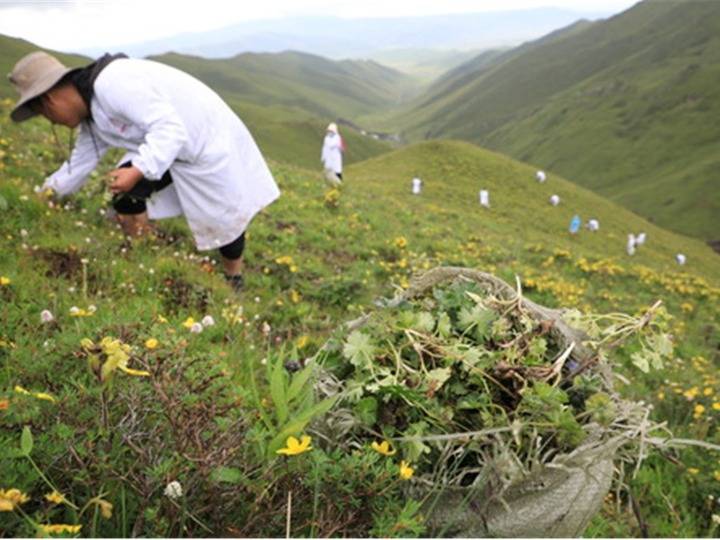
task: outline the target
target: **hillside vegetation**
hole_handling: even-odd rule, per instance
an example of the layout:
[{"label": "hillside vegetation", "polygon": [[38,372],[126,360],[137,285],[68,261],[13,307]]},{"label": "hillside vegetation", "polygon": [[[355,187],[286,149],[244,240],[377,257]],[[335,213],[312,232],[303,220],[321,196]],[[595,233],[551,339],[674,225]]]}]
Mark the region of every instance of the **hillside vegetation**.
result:
[{"label": "hillside vegetation", "polygon": [[321,117],[354,116],[372,111],[387,110],[406,99],[416,86],[413,78],[400,72],[383,66],[373,61],[334,61],[305,53],[289,51],[281,53],[244,53],[228,59],[213,60],[175,54],[169,54],[150,58],[172,65],[196,76],[225,96],[260,105],[279,105],[299,108]]},{"label": "hillside vegetation", "polygon": [[720,127],[706,119],[718,114],[720,91],[714,82],[720,74],[720,4],[711,1],[679,2],[646,1],[615,17],[589,25],[576,25],[493,59],[479,58],[455,69],[418,99],[415,106],[395,120],[411,138],[463,138],[558,172],[668,228],[708,240],[718,239],[717,218],[720,213],[720,192],[716,188]]},{"label": "hillside vegetation", "polygon": [[[0,512],[0,529],[15,537],[50,533],[38,525],[66,524],[71,534],[86,536],[432,536],[396,468],[407,447],[399,445],[397,461],[367,448],[349,449],[328,447],[309,425],[329,404],[314,402],[306,368],[293,374],[341,323],[374,309],[372,301],[406,287],[412,276],[436,265],[462,265],[495,273],[513,284],[517,275],[527,296],[548,306],[578,307],[584,311],[641,313],[659,299],[663,300],[676,347],[673,362],[646,375],[631,364],[632,344],[610,359],[624,378],[617,381],[623,393],[655,404],[654,419],[667,421],[675,435],[718,443],[719,380],[716,374],[720,313],[717,257],[703,244],[660,229],[612,203],[552,174],[546,184],[536,184],[532,167],[464,142],[431,142],[415,145],[350,166],[342,192],[326,190],[319,174],[282,163],[270,164],[284,195],[253,221],[248,233],[246,289],[235,297],[216,270],[215,256],[199,257],[183,221],[161,222],[158,237],[128,243],[105,217],[104,176],[111,162],[73,199],[51,206],[32,190],[62,160],[44,123],[8,124],[9,99],[0,106],[0,202],[4,217],[0,224],[0,444],[0,489],[16,488],[29,498],[13,512]],[[610,496],[584,536],[715,536],[713,499],[720,473],[715,455],[689,450],[663,458],[655,454],[630,481],[630,490],[642,513],[640,525],[623,490],[618,500]],[[313,434],[311,451],[288,457],[275,454],[287,435]],[[600,220],[600,231],[568,235],[567,223],[574,212]],[[623,252],[626,233],[647,231],[648,241],[633,258]],[[425,187],[420,197],[409,194],[412,175],[421,175]],[[491,209],[476,204],[479,188],[490,190]],[[198,333],[189,329],[209,314],[214,320]],[[689,257],[686,267],[676,266],[673,256],[680,250]],[[564,199],[558,208],[546,203],[551,192]],[[51,311],[55,320],[41,323],[42,310]]]}]

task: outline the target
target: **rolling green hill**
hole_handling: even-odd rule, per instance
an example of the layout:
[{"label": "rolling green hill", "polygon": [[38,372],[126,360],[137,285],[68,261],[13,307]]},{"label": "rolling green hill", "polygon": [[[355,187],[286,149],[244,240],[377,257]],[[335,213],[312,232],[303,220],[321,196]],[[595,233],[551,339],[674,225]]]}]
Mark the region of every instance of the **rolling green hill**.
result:
[{"label": "rolling green hill", "polygon": [[[314,437],[312,452],[287,459],[265,450],[278,431],[274,404],[280,403],[277,377],[269,383],[268,370],[311,357],[339,325],[372,309],[374,299],[391,296],[414,276],[434,266],[461,265],[492,272],[513,283],[518,275],[525,295],[540,303],[598,313],[639,313],[662,298],[676,347],[675,359],[647,376],[631,366],[632,343],[609,358],[623,377],[616,382],[623,393],[654,404],[653,420],[666,421],[676,435],[717,444],[720,384],[716,374],[720,312],[718,259],[704,243],[667,232],[589,191],[552,174],[546,184],[535,183],[533,167],[462,141],[423,142],[350,166],[342,192],[327,191],[317,172],[274,162],[271,167],[284,195],[254,220],[247,237],[245,291],[234,297],[213,264],[197,255],[183,220],[161,221],[159,237],[127,242],[104,216],[103,170],[77,195],[62,205],[49,205],[32,190],[59,161],[46,124],[36,121],[14,126],[6,119],[11,101],[0,101],[0,301],[0,443],[6,450],[0,458],[0,489],[16,488],[29,495],[20,512],[0,512],[0,528],[12,536],[36,536],[36,522],[81,525],[83,536],[280,536],[286,532],[288,491],[292,490],[291,536],[390,536],[411,529],[429,537],[438,533],[423,526],[390,461],[371,452],[334,450]],[[717,490],[717,457],[700,450],[652,457],[629,482],[644,522],[609,497],[584,537],[656,536],[661,537],[714,536],[707,500]],[[99,371],[100,361],[107,362],[97,343],[120,338],[127,349],[129,373]],[[600,231],[570,236],[566,226],[574,211],[600,220]],[[648,232],[648,242],[633,258],[623,253],[626,233]],[[185,512],[167,498],[170,480],[183,485]],[[410,195],[410,179],[417,174],[425,181],[422,195]],[[187,328],[209,314],[215,323],[196,334]],[[58,490],[70,504],[50,505],[42,495]],[[477,190],[490,189],[490,209],[477,205]],[[298,422],[295,436],[304,431],[294,404],[282,414]],[[689,257],[686,267],[677,266],[672,257],[680,250]],[[551,192],[564,198],[557,208],[546,203]],[[41,310],[51,310],[55,321],[41,324]],[[92,312],[78,317],[70,313],[73,306]]]},{"label": "rolling green hill", "polygon": [[168,54],[151,58],[177,67],[198,77],[223,95],[260,105],[277,105],[299,108],[323,118],[352,117],[379,109],[388,110],[408,97],[417,86],[413,78],[372,61],[334,61],[313,55],[291,51],[282,53],[244,53],[228,59],[212,60],[176,54]]},{"label": "rolling green hill", "polygon": [[470,140],[562,174],[624,205],[666,227],[707,240],[720,238],[717,217],[720,213],[720,192],[717,188],[719,126],[706,120],[717,115],[720,107],[720,90],[715,82],[720,74],[720,2],[646,1],[621,14],[604,21],[574,28],[512,52],[486,65],[480,57],[481,69],[463,65],[428,91],[410,111],[395,119],[411,139],[444,137]]}]

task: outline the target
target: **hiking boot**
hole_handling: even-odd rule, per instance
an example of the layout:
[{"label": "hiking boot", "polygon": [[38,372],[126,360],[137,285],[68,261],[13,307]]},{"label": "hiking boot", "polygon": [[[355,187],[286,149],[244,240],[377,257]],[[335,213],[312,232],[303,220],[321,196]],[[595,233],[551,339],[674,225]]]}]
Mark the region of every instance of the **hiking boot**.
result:
[{"label": "hiking boot", "polygon": [[241,292],[243,288],[244,283],[243,276],[240,274],[231,276],[224,275],[228,283],[232,288],[236,292]]}]

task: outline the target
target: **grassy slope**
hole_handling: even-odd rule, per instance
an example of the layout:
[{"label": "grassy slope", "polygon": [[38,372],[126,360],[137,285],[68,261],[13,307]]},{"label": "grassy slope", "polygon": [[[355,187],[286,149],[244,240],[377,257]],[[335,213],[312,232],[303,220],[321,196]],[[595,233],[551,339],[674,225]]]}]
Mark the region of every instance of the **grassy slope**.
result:
[{"label": "grassy slope", "polygon": [[719,191],[711,189],[717,161],[717,126],[703,119],[714,115],[720,101],[717,84],[720,44],[720,5],[713,2],[644,2],[621,15],[542,44],[537,44],[499,64],[433,94],[401,121],[408,126],[411,137],[457,137],[472,140],[557,171],[673,229],[707,239],[717,236],[716,216],[720,209]]},{"label": "grassy slope", "polygon": [[[50,444],[86,446],[84,423],[95,410],[76,409],[91,398],[81,389],[97,385],[76,355],[80,338],[119,335],[139,349],[148,336],[161,340],[160,355],[172,354],[176,360],[191,354],[222,361],[230,374],[261,360],[268,352],[305,334],[311,339],[304,354],[312,354],[336,325],[363,312],[378,295],[389,296],[414,273],[439,264],[465,265],[495,272],[511,282],[517,274],[526,282],[526,295],[548,305],[578,306],[587,310],[636,312],[661,297],[674,317],[679,360],[662,373],[646,377],[628,369],[633,384],[625,389],[657,404],[657,418],[667,419],[678,434],[718,442],[714,427],[718,413],[711,406],[720,387],[711,370],[703,375],[689,359],[700,356],[717,363],[718,326],[718,260],[703,243],[665,232],[607,201],[551,174],[546,185],[535,184],[531,167],[463,142],[427,142],[351,166],[337,209],[323,204],[324,187],[318,174],[278,163],[271,166],[284,194],[250,227],[247,255],[247,287],[240,300],[248,325],[232,329],[221,315],[228,302],[233,302],[219,275],[206,273],[196,258],[184,223],[171,221],[161,226],[179,236],[178,243],[140,242],[130,249],[100,215],[102,186],[95,180],[66,210],[46,208],[30,191],[57,162],[48,132],[39,122],[10,127],[2,114],[0,193],[9,204],[0,226],[0,275],[11,278],[11,285],[1,290],[0,331],[4,368],[0,373],[0,396],[12,401],[0,434],[4,444],[15,445],[21,425],[31,422],[40,448],[33,453],[42,468],[64,492],[76,497],[90,485],[103,486],[91,470],[83,476],[48,449]],[[633,486],[654,536],[694,536],[708,533],[710,525],[704,503],[713,489],[714,460],[701,453],[684,452],[681,461],[699,471],[696,477],[667,462],[653,460]],[[639,535],[634,518],[609,503],[588,532],[589,536]],[[88,260],[89,286],[85,295],[80,271],[53,272],[49,261],[31,254],[32,245]],[[13,461],[3,463],[4,485],[20,487],[38,498],[44,491],[38,476]],[[12,388],[16,384],[55,395],[58,405],[41,404],[20,414]],[[575,212],[600,219],[601,231],[572,237],[565,231],[570,217]],[[219,322],[213,331],[192,338],[179,324],[189,316],[199,318],[208,312]],[[623,253],[625,233],[646,230],[650,241],[631,259]],[[99,532],[112,536],[123,532],[120,512],[100,523]],[[97,315],[74,320],[66,315],[70,306],[98,305]],[[143,471],[145,488],[160,492],[168,478]],[[673,392],[704,384],[711,392],[689,400]],[[57,315],[58,326],[38,327],[39,311],[49,308]],[[579,268],[583,257],[615,270],[613,275]],[[476,202],[478,188],[490,189],[492,210],[481,209]],[[410,178],[418,173],[426,185],[420,197],[410,196]],[[687,253],[689,262],[682,272],[672,261],[677,250]],[[144,379],[118,379],[118,388],[148,384]],[[546,201],[552,191],[563,197],[563,205],[553,209]],[[165,344],[188,335],[183,348],[164,351]],[[261,331],[264,320],[272,326],[273,346]],[[707,412],[692,419],[692,406],[703,402]],[[105,496],[119,508],[119,492],[115,489]],[[195,510],[198,493],[190,493],[187,505]],[[155,324],[157,314],[168,317],[169,326]],[[272,528],[253,532],[274,536],[283,532]],[[296,272],[277,258],[291,256]],[[671,518],[664,496],[679,510]],[[227,513],[225,524],[243,525]],[[284,507],[279,503],[278,522],[284,523]],[[152,365],[156,355],[143,356]],[[406,238],[405,249],[395,239]],[[237,379],[241,390],[248,380]]]},{"label": "grassy slope", "polygon": [[261,105],[280,105],[300,108],[322,117],[351,117],[380,109],[387,109],[398,103],[413,86],[413,79],[399,72],[370,61],[333,61],[317,56],[296,52],[285,52],[276,54],[245,53],[229,59],[211,60],[175,54],[161,55],[155,59],[182,69],[198,77],[224,95]]}]

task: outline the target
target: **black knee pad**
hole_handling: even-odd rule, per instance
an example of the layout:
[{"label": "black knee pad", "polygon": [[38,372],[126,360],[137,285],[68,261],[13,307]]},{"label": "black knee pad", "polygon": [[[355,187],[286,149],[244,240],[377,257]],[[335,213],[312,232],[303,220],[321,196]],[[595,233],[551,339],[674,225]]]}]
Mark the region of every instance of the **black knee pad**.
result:
[{"label": "black knee pad", "polygon": [[118,214],[133,215],[141,214],[147,211],[147,206],[145,200],[134,197],[128,194],[120,194],[113,197],[112,204],[113,208]]},{"label": "black knee pad", "polygon": [[227,259],[234,260],[239,259],[242,255],[244,250],[245,244],[245,232],[232,242],[226,245],[219,248],[220,254]]}]

